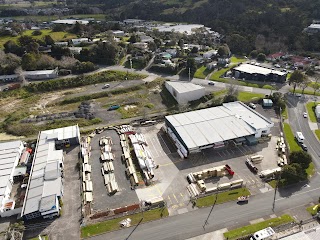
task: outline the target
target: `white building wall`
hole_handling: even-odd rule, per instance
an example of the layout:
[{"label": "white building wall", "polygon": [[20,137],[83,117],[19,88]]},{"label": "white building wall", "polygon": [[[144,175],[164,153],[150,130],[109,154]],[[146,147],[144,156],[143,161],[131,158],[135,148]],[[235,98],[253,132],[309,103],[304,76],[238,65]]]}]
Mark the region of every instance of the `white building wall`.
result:
[{"label": "white building wall", "polygon": [[19,208],[18,208],[2,212],[0,212],[0,216],[3,217],[9,217],[14,215],[18,215],[18,214],[20,215],[22,211],[22,207],[21,207]]},{"label": "white building wall", "polygon": [[166,82],[165,85],[167,89],[179,104],[186,104],[190,101],[196,100],[199,99],[205,95],[205,88],[192,90],[192,91],[180,93],[177,91],[171,86]]}]

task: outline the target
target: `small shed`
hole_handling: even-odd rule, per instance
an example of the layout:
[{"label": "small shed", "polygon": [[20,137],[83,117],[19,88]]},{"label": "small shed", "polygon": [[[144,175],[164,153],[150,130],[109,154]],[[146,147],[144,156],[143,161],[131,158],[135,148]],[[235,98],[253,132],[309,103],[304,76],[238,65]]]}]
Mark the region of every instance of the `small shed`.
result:
[{"label": "small shed", "polygon": [[272,107],[273,105],[273,101],[270,99],[263,99],[263,101],[262,106],[265,107]]},{"label": "small shed", "polygon": [[320,104],[316,106],[315,109],[315,114],[318,119],[320,118]]}]

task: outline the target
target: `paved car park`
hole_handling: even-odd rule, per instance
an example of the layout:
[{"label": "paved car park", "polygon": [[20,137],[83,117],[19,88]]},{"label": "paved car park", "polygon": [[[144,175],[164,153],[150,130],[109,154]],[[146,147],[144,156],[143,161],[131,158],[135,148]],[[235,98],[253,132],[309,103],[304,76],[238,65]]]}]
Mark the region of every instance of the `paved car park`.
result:
[{"label": "paved car park", "polygon": [[[90,163],[92,167],[91,177],[93,184],[93,199],[92,206],[94,212],[108,209],[121,207],[135,203],[139,202],[137,195],[134,190],[131,190],[131,186],[129,181],[126,177],[125,172],[125,165],[121,161],[122,149],[120,145],[120,139],[116,131],[112,130],[107,130],[99,134],[98,134],[92,139],[91,144],[91,150]],[[112,153],[116,156],[113,162],[114,166],[114,172],[116,181],[120,190],[120,191],[113,195],[109,195],[106,188],[104,184],[104,179],[101,170],[102,164],[100,160],[101,151],[99,144],[100,137],[108,136],[112,138],[113,145],[112,146]]]}]

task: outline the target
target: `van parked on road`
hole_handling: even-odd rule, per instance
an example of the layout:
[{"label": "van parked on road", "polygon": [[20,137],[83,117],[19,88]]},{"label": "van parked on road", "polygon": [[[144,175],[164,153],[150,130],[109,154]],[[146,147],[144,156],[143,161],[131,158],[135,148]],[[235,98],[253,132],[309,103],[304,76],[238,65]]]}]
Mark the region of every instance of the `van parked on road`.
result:
[{"label": "van parked on road", "polygon": [[299,143],[303,143],[304,139],[305,139],[302,133],[300,132],[296,132],[296,133],[295,137]]}]

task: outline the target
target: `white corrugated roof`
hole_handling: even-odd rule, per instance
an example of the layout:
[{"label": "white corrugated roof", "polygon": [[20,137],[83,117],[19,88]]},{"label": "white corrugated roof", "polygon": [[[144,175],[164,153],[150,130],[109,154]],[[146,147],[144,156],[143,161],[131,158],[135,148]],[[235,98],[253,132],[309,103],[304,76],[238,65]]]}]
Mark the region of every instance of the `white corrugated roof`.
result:
[{"label": "white corrugated roof", "polygon": [[166,83],[169,85],[179,93],[191,92],[192,91],[200,89],[204,89],[204,87],[188,82],[169,81],[168,81]]},{"label": "white corrugated roof", "polygon": [[234,68],[234,70],[251,74],[256,74],[254,73],[265,75],[274,74],[282,76],[287,74],[286,72],[282,72],[277,70],[273,70],[259,66],[249,64],[245,63],[239,66]]},{"label": "white corrugated roof", "polygon": [[62,186],[61,177],[56,171],[59,162],[63,156],[63,150],[55,150],[55,140],[60,140],[73,138],[80,137],[79,127],[77,125],[68,127],[49,130],[43,131],[39,133],[37,145],[33,161],[33,167],[30,173],[30,179],[28,185],[27,191],[22,213],[22,216],[39,210],[40,206],[41,199],[45,198],[52,195],[60,195]]},{"label": "white corrugated roof", "polygon": [[219,142],[242,137],[252,135],[256,133],[256,129],[269,128],[273,126],[272,122],[244,104],[240,102],[232,102],[230,103],[226,103],[222,106],[210,108],[189,112],[166,116],[167,121],[171,123],[185,143],[189,149],[191,149]]}]

